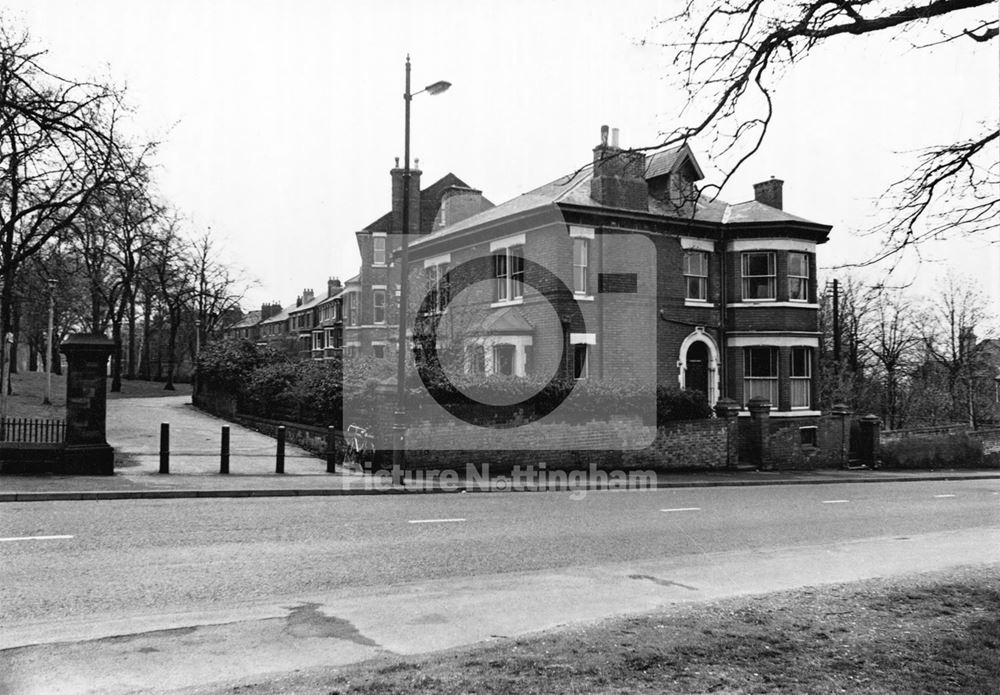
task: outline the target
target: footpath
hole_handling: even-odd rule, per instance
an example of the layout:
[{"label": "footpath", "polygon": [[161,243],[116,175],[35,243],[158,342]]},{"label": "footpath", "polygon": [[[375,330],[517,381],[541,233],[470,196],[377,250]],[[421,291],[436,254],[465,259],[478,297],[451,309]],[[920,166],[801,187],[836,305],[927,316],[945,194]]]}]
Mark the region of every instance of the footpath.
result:
[{"label": "footpath", "polygon": [[[112,400],[108,402],[108,441],[116,449],[116,474],[112,476],[6,476],[0,479],[0,502],[153,498],[311,496],[381,494],[534,491],[557,490],[595,490],[607,486],[607,480],[569,479],[552,476],[522,484],[508,478],[478,479],[433,479],[411,471],[394,484],[388,472],[374,474],[346,469],[338,464],[334,473],[327,473],[325,460],[295,446],[286,444],[283,474],[275,474],[275,439],[194,409],[187,395],[174,397]],[[851,470],[827,469],[811,471],[731,471],[658,474],[648,487],[662,488],[857,483],[1000,478],[1000,470],[945,470],[921,471]],[[163,422],[170,423],[170,475],[159,474],[159,427]],[[221,427],[230,427],[230,474],[218,473]]]}]

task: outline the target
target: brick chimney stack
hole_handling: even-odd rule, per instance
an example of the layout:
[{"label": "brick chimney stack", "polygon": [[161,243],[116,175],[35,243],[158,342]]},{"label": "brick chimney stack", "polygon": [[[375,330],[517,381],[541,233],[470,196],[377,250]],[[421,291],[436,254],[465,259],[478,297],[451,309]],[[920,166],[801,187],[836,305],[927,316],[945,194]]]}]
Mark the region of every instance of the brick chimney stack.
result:
[{"label": "brick chimney stack", "polygon": [[[390,172],[392,180],[392,233],[402,233],[403,187],[403,177],[404,169],[399,166],[399,159],[396,157],[395,166]],[[414,164],[410,169],[410,183],[409,198],[410,206],[409,221],[411,233],[420,233],[420,184],[421,172],[419,168],[419,160],[415,160]]]},{"label": "brick chimney stack", "polygon": [[591,197],[603,206],[648,211],[648,188],[645,178],[645,157],[644,153],[622,150],[618,144],[618,128],[613,129],[611,141],[609,144],[609,129],[606,125],[601,127],[601,142],[593,151],[593,175],[591,181]]},{"label": "brick chimney stack", "polygon": [[754,192],[756,201],[780,210],[783,209],[783,180],[776,179],[772,176],[770,180],[754,184]]},{"label": "brick chimney stack", "polygon": [[328,280],[328,290],[327,297],[331,297],[339,293],[342,289],[342,285],[340,280],[336,277],[330,277]]},{"label": "brick chimney stack", "polygon": [[270,303],[265,303],[261,305],[261,321],[266,320],[280,313],[282,309],[281,303],[276,302],[272,302]]}]

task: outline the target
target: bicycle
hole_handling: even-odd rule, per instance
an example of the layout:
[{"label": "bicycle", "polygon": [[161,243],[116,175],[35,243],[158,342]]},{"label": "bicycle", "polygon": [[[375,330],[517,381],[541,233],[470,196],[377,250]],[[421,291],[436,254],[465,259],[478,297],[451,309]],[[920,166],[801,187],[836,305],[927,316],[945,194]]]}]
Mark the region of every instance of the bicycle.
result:
[{"label": "bicycle", "polygon": [[364,471],[366,457],[370,462],[374,462],[375,446],[375,437],[365,428],[351,423],[344,432],[344,440],[346,445],[343,465],[346,469]]}]

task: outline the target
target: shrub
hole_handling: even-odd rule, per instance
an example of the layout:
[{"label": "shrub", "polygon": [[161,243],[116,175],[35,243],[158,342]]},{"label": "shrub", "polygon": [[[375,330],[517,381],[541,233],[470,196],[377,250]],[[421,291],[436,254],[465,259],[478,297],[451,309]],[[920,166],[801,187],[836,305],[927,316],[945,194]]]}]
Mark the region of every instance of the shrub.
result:
[{"label": "shrub", "polygon": [[881,443],[879,456],[882,468],[921,469],[999,467],[997,457],[985,457],[982,442],[966,434],[945,434],[929,437],[910,437],[891,442]]},{"label": "shrub", "polygon": [[708,404],[706,395],[700,391],[690,390],[682,390],[673,386],[660,385],[657,389],[657,409],[660,422],[703,419],[712,417],[712,410]]},{"label": "shrub", "polygon": [[224,390],[236,393],[246,383],[252,372],[266,365],[278,363],[287,359],[284,355],[268,347],[261,347],[246,339],[225,339],[207,344],[199,353],[196,369],[200,386]]}]

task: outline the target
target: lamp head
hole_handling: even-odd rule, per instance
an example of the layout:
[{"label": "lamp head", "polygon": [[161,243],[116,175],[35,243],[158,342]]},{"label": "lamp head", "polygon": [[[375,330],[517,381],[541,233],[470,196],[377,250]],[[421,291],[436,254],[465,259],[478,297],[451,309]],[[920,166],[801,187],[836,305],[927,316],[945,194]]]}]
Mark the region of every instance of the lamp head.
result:
[{"label": "lamp head", "polygon": [[446,81],[439,81],[425,87],[425,91],[432,95],[440,94],[450,88],[451,83]]}]

